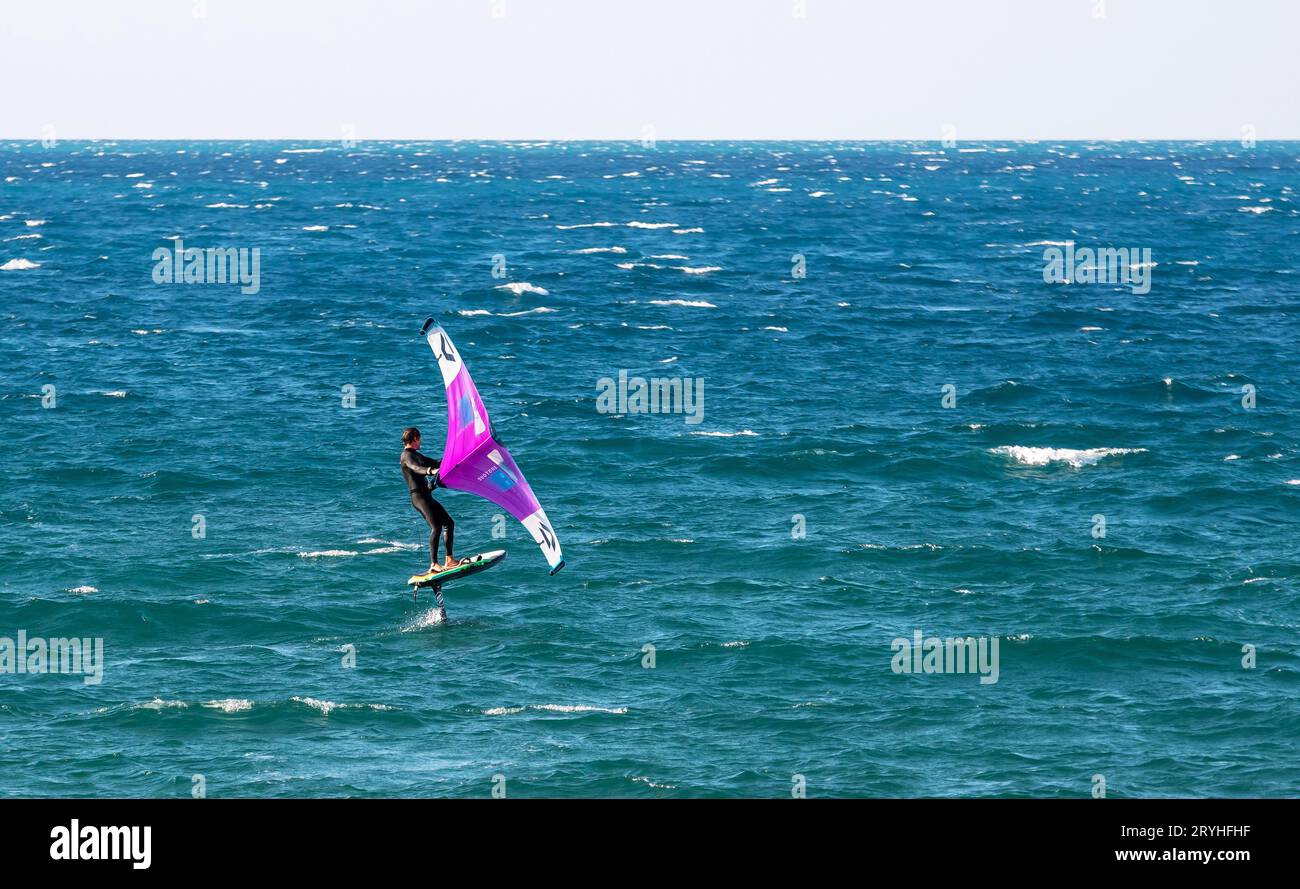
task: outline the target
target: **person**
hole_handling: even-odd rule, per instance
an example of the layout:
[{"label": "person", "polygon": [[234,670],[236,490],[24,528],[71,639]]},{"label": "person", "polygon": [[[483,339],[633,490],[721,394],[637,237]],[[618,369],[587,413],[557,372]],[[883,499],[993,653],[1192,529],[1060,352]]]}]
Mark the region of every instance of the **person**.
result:
[{"label": "person", "polygon": [[[422,515],[431,528],[430,541],[431,564],[428,573],[433,574],[455,567],[458,563],[453,555],[454,537],[454,522],[443,506],[431,496],[431,487],[436,488],[440,461],[431,459],[420,453],[421,435],[418,427],[409,427],[403,431],[402,438],[404,445],[400,460],[401,469],[408,486],[413,507]],[[446,544],[446,562],[439,566],[438,558],[439,541],[445,535]]]}]

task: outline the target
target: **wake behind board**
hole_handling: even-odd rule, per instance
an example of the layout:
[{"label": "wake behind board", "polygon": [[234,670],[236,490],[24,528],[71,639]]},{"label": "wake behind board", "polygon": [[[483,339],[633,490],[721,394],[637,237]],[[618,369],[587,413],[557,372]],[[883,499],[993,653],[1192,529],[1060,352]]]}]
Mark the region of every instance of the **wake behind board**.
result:
[{"label": "wake behind board", "polygon": [[503,560],[506,555],[504,549],[482,553],[465,558],[456,567],[435,573],[425,573],[411,576],[407,582],[415,590],[422,588],[436,588],[452,580],[463,578],[481,572]]}]

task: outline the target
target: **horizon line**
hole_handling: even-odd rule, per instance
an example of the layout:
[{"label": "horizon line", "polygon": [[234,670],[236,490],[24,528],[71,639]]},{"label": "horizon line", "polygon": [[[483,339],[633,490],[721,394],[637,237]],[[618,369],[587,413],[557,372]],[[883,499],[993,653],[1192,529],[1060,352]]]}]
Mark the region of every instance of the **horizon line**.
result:
[{"label": "horizon line", "polygon": [[[1053,143],[1136,143],[1157,142],[1224,143],[1242,144],[1241,138],[1181,137],[976,137],[957,139],[951,146],[943,145],[944,139],[912,137],[773,137],[697,137],[654,140],[654,145],[640,145],[641,140],[633,138],[574,137],[379,137],[354,139],[355,147],[368,143],[389,143],[400,142],[433,143],[486,142],[509,143],[601,143],[639,145],[646,150],[654,150],[655,145],[666,144],[724,142],[735,143],[753,142],[814,143],[936,143],[943,148],[957,148],[964,144],[998,142],[1020,144]],[[239,142],[310,142],[341,145],[345,140],[338,138],[286,136],[264,137],[198,137],[172,136],[143,137],[87,136],[59,137],[52,139],[54,143],[134,142],[177,142],[200,143]],[[0,135],[0,142],[43,146],[44,139],[37,137],[16,137]],[[1253,138],[1255,144],[1300,142],[1300,135],[1292,137],[1272,138]]]}]

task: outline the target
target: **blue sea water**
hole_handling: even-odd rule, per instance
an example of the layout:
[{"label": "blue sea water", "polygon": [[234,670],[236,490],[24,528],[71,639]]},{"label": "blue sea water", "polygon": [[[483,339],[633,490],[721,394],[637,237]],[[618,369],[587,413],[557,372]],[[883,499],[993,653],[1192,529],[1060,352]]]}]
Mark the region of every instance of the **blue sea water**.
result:
[{"label": "blue sea water", "polygon": [[[1299,143],[1166,143],[662,143],[653,148],[611,143],[0,143],[0,636],[103,638],[104,677],[0,673],[0,795],[189,797],[200,775],[207,796],[541,796],[789,796],[801,777],[808,796],[1090,796],[1102,775],[1108,796],[1295,796],[1300,778],[1300,542],[1300,387]],[[402,584],[427,562],[426,535],[397,470],[401,428],[418,423],[437,457],[446,422],[440,377],[418,326],[431,315],[456,339],[494,421],[560,533],[569,567],[554,576],[517,522],[493,538],[495,506],[458,491],[437,494],[456,518],[459,554],[506,547],[504,564],[447,588],[449,622]],[[1152,249],[1149,294],[1124,284],[1044,283],[1044,249],[1065,244]],[[193,247],[258,248],[261,286],[154,283],[154,251],[178,238]],[[895,673],[893,640],[917,633],[998,640],[997,682],[967,674]],[[704,416],[598,411],[599,381],[619,374],[704,380]]]}]

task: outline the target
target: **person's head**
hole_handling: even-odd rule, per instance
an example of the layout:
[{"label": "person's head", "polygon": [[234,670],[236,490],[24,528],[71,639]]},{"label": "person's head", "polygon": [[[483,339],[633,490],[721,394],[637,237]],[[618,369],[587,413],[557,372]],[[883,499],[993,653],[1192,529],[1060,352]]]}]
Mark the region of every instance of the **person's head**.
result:
[{"label": "person's head", "polygon": [[418,449],[421,441],[421,434],[417,427],[412,426],[407,428],[403,431],[402,438],[404,445],[411,448]]}]

